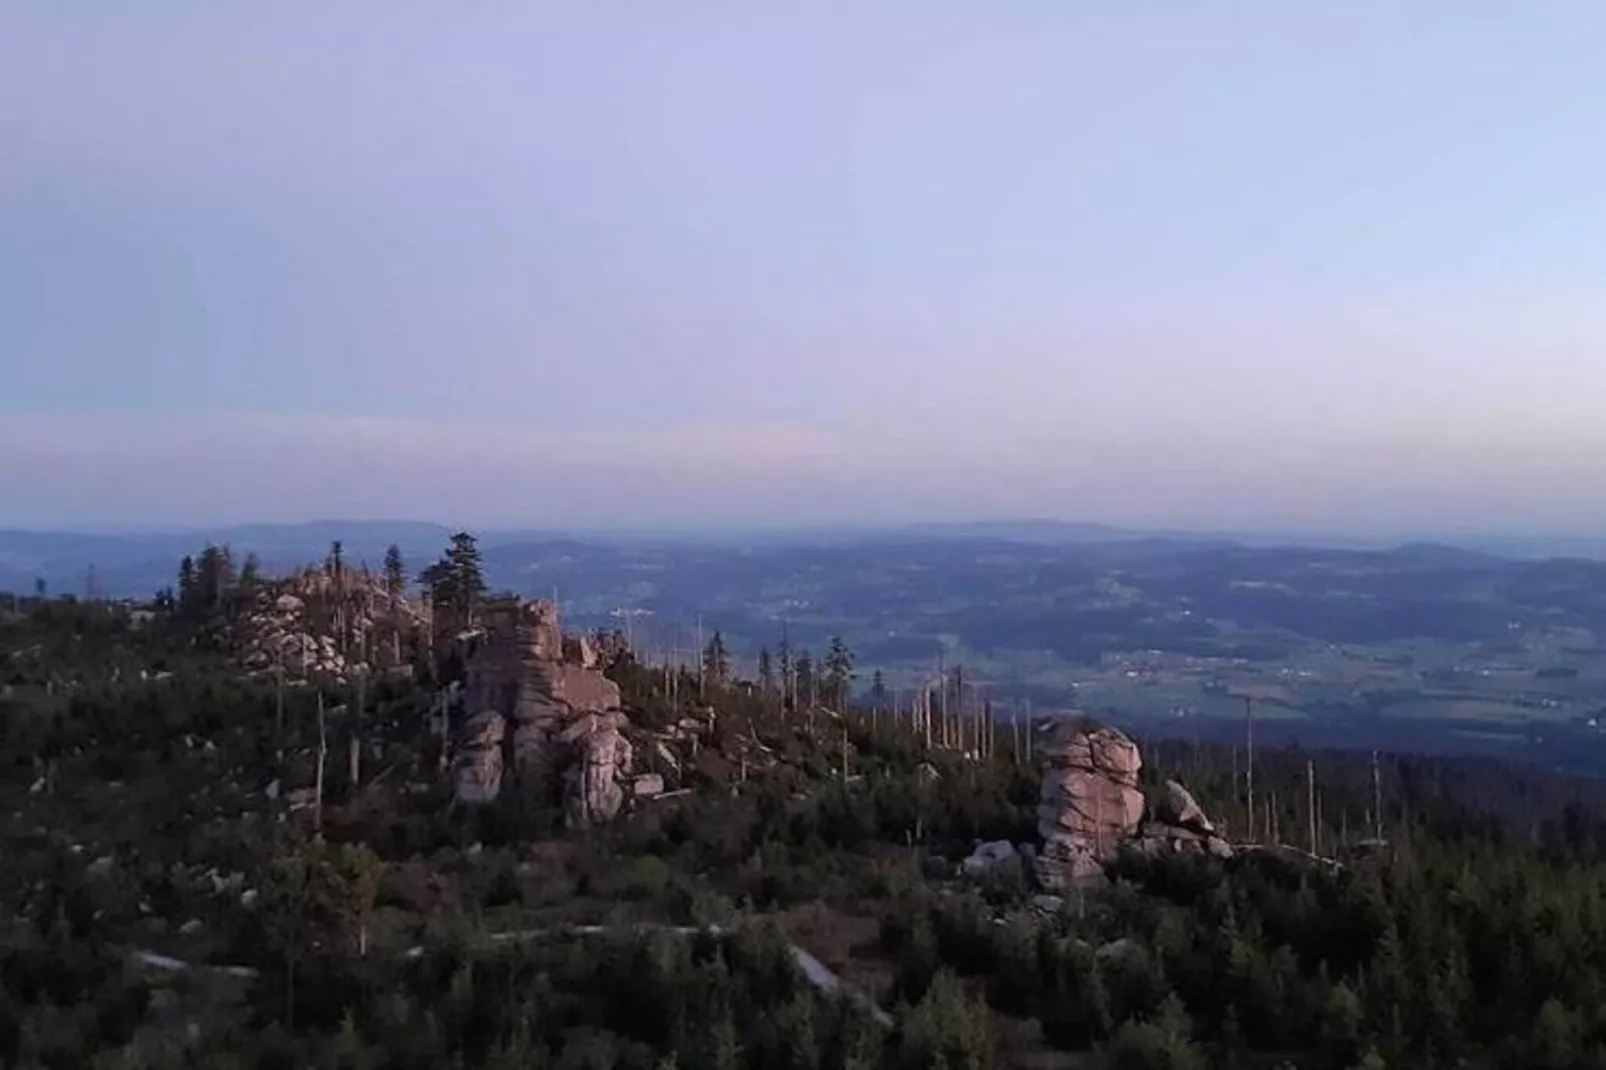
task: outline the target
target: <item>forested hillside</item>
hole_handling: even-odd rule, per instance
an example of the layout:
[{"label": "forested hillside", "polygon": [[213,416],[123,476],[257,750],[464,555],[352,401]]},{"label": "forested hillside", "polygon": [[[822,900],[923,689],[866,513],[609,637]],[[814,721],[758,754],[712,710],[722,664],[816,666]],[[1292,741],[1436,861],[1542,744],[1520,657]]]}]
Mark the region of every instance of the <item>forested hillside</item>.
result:
[{"label": "forested hillside", "polygon": [[[0,1064],[21,1067],[1136,1067],[1580,1067],[1606,1064],[1606,837],[1600,784],[1490,761],[1272,747],[1140,738],[1145,813],[1161,811],[1170,779],[1188,785],[1231,855],[1120,849],[1096,879],[1045,892],[1027,861],[1040,849],[1047,725],[938,716],[935,727],[881,701],[841,703],[828,687],[800,697],[788,676],[744,680],[712,640],[699,667],[654,665],[613,635],[593,637],[607,678],[617,685],[642,774],[663,781],[609,821],[577,828],[558,798],[515,781],[485,806],[453,801],[457,738],[472,711],[455,704],[476,662],[409,616],[351,617],[333,607],[380,605],[364,586],[257,577],[309,592],[298,623],[329,630],[342,661],[249,668],[238,572],[215,591],[198,578],[149,616],[106,602],[23,598],[0,619],[0,825],[3,829]],[[490,612],[445,555],[425,621]]]}]

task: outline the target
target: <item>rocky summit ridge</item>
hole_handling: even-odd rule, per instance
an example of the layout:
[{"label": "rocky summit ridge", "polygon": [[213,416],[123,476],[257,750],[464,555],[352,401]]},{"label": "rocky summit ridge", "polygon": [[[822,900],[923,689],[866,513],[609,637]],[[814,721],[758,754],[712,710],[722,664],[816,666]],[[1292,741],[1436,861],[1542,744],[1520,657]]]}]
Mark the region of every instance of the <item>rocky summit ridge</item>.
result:
[{"label": "rocky summit ridge", "polygon": [[351,679],[375,672],[404,668],[428,625],[428,610],[363,570],[333,570],[315,565],[256,586],[239,621],[237,642],[242,663],[250,671],[280,673],[299,678]]}]

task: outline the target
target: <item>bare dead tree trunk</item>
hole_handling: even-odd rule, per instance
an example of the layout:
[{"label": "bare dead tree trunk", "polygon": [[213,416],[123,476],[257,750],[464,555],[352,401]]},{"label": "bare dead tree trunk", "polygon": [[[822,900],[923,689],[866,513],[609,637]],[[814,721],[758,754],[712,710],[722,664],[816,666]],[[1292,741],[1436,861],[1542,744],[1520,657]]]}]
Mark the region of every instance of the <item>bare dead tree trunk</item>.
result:
[{"label": "bare dead tree trunk", "polygon": [[1253,708],[1253,698],[1245,696],[1246,724],[1246,746],[1247,750],[1245,772],[1246,791],[1249,816],[1249,827],[1247,831],[1249,839],[1253,840],[1255,823]]},{"label": "bare dead tree trunk", "polygon": [[324,784],[327,753],[327,740],[325,706],[324,698],[320,689],[317,708],[319,737],[318,758],[316,772],[314,818],[315,836],[321,839]]},{"label": "bare dead tree trunk", "polygon": [[366,676],[360,676],[358,680],[356,701],[353,709],[349,758],[349,780],[351,789],[354,794],[360,785],[360,759],[366,708]]},{"label": "bare dead tree trunk", "polygon": [[438,711],[435,716],[441,741],[440,749],[439,772],[444,774],[449,767],[451,755],[451,736],[446,697],[443,693],[436,701]]},{"label": "bare dead tree trunk", "polygon": [[1308,835],[1309,849],[1312,855],[1317,854],[1315,788],[1315,782],[1313,761],[1307,760],[1307,797]]},{"label": "bare dead tree trunk", "polygon": [[843,786],[846,786],[849,774],[848,769],[848,750],[849,744],[847,723],[844,717],[841,734],[841,774]]},{"label": "bare dead tree trunk", "polygon": [[1375,749],[1372,753],[1371,766],[1371,771],[1373,794],[1372,822],[1374,839],[1382,839],[1381,797],[1380,786],[1379,761],[1378,753]]},{"label": "bare dead tree trunk", "polygon": [[276,709],[275,732],[275,742],[276,760],[282,766],[284,755],[285,708],[283,651],[281,646],[278,651],[276,662],[276,690],[275,701]]}]

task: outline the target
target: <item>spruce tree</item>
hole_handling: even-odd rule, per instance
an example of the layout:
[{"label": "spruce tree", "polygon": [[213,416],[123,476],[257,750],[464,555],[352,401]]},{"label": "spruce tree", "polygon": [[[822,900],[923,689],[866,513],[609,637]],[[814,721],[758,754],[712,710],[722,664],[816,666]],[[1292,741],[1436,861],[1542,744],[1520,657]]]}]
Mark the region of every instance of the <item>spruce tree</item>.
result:
[{"label": "spruce tree", "polygon": [[795,701],[796,665],[787,630],[783,627],[782,635],[778,646],[777,659],[779,689],[782,697],[784,707]]},{"label": "spruce tree", "polygon": [[810,705],[814,704],[817,697],[815,672],[813,659],[805,648],[795,655],[794,667],[796,696],[800,697]]},{"label": "spruce tree", "polygon": [[193,557],[186,555],[181,559],[178,582],[178,607],[182,616],[191,617],[197,614],[200,601],[200,590],[196,565]]},{"label": "spruce tree", "polygon": [[198,599],[200,610],[209,613],[217,613],[223,609],[226,598],[233,588],[235,576],[229,548],[209,544],[205,547],[197,564]]},{"label": "spruce tree", "polygon": [[239,585],[242,590],[255,591],[260,585],[262,580],[260,559],[256,553],[250,552],[246,556],[240,570]]},{"label": "spruce tree", "polygon": [[873,707],[878,710],[884,706],[887,698],[887,690],[883,673],[880,669],[876,669],[873,674],[870,690],[870,699]]},{"label": "spruce tree", "polygon": [[774,696],[775,691],[775,676],[774,667],[769,649],[767,646],[760,649],[758,656],[758,679],[762,693],[766,698]]},{"label": "spruce tree", "polygon": [[399,597],[405,592],[406,584],[405,563],[398,545],[392,543],[386,550],[383,566],[384,585],[387,592],[393,597]]},{"label": "spruce tree", "polygon": [[704,678],[707,684],[717,688],[726,686],[730,678],[730,659],[721,632],[716,630],[702,652]]},{"label": "spruce tree", "polygon": [[823,661],[824,677],[827,697],[836,708],[840,709],[846,706],[854,676],[855,658],[839,635],[830,639],[828,650]]},{"label": "spruce tree", "polygon": [[452,536],[450,545],[440,559],[426,569],[419,577],[420,582],[428,591],[433,605],[438,609],[445,609],[456,615],[461,624],[472,626],[475,612],[487,589],[480,554],[474,536],[466,532],[460,532]]}]

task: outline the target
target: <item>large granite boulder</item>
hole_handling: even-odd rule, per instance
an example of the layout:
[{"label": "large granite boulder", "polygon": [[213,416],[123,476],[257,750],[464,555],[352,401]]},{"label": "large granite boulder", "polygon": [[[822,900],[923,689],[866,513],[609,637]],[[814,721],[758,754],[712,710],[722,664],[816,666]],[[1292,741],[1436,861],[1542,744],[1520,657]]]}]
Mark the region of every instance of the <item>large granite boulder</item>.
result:
[{"label": "large granite boulder", "polygon": [[[633,750],[621,731],[629,724],[622,713],[619,687],[596,668],[596,653],[589,642],[564,638],[554,603],[544,600],[504,599],[485,606],[467,658],[464,700],[468,709],[497,711],[509,728],[499,771],[506,779],[517,775],[527,783],[565,785],[568,814],[572,824],[587,825],[615,817],[628,796]],[[489,763],[475,767],[488,777]]]},{"label": "large granite boulder", "polygon": [[1141,826],[1131,846],[1141,853],[1156,855],[1168,853],[1205,854],[1220,858],[1232,857],[1232,846],[1217,831],[1205,812],[1186,788],[1177,780],[1167,780],[1162,798],[1155,808],[1154,819]]},{"label": "large granite boulder", "polygon": [[1167,824],[1204,833],[1214,833],[1214,827],[1203,810],[1185,786],[1173,779],[1166,782],[1162,801],[1158,809],[1160,818]]},{"label": "large granite boulder", "polygon": [[630,773],[633,760],[633,748],[620,729],[627,723],[622,714],[603,715],[589,714],[567,727],[560,738],[572,747],[575,756],[567,778],[565,804],[566,820],[571,827],[582,828],[609,821],[618,815],[625,802],[627,785],[634,785]]},{"label": "large granite boulder", "polygon": [[1046,888],[1059,888],[1104,876],[1104,867],[1141,826],[1145,800],[1137,782],[1142,760],[1136,745],[1117,729],[1066,722],[1057,727],[1042,750],[1049,763],[1041,785],[1037,827],[1045,845],[1035,864],[1037,875]]}]

